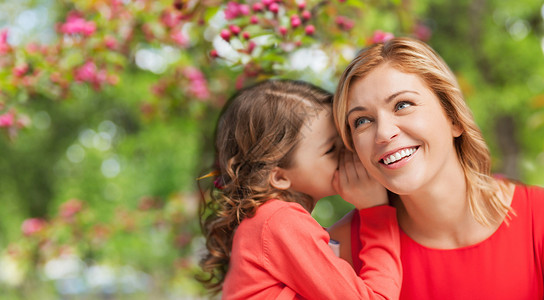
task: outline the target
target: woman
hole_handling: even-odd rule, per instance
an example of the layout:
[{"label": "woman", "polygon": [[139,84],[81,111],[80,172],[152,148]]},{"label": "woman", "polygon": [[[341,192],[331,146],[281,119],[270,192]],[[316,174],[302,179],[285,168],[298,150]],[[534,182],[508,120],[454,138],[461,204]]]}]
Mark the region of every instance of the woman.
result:
[{"label": "woman", "polygon": [[[488,149],[463,97],[453,73],[439,56],[427,44],[408,38],[396,38],[382,44],[376,44],[361,52],[344,71],[337,89],[333,105],[335,121],[346,147],[356,152],[369,174],[398,196],[391,204],[397,209],[397,217],[401,232],[401,260],[403,267],[403,280],[400,299],[543,299],[543,267],[544,217],[544,189],[517,185],[510,181],[493,178],[490,174],[490,157]],[[356,249],[360,247],[351,237],[359,234],[353,226],[355,211],[330,229],[331,238],[340,240],[342,246],[341,253],[357,269],[361,264],[356,257],[350,257],[350,248]]]}]

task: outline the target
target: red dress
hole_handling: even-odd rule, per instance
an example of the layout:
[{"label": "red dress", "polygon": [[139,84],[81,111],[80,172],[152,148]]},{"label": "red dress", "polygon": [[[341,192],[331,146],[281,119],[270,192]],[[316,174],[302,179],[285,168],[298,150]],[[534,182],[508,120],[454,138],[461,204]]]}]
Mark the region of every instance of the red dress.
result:
[{"label": "red dress", "polygon": [[[448,250],[432,249],[418,244],[401,230],[401,259],[403,267],[403,281],[400,300],[413,299],[421,300],[432,299],[488,299],[499,300],[543,299],[544,203],[544,189],[539,187],[516,186],[511,206],[514,212],[508,226],[504,221],[493,235],[481,242],[470,246]],[[359,235],[356,227],[352,225],[352,251],[358,251],[360,244],[354,237]],[[357,255],[353,255],[354,267],[362,265]],[[355,213],[351,223],[359,222]]]}]

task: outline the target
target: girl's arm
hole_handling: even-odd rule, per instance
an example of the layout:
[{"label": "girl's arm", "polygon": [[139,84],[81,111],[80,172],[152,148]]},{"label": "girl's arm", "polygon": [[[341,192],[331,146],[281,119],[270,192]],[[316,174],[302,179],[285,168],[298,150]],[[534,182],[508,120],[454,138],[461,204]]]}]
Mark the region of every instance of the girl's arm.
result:
[{"label": "girl's arm", "polygon": [[327,232],[299,205],[293,204],[275,213],[268,221],[264,228],[262,243],[264,251],[263,260],[268,271],[281,282],[301,296],[310,299],[398,299],[402,280],[400,260],[400,246],[395,209],[388,206],[378,206],[360,211],[361,225],[361,236],[365,236],[360,254],[366,264],[357,275],[350,265],[342,259],[336,257],[328,245],[329,237]]}]

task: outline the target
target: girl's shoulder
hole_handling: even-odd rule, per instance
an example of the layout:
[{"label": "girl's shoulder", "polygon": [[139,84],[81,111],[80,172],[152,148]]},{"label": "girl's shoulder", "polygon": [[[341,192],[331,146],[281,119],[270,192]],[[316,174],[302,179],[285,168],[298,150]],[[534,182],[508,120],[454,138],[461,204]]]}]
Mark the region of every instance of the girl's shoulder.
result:
[{"label": "girl's shoulder", "polygon": [[298,203],[293,202],[289,202],[278,199],[270,199],[263,204],[258,207],[254,216],[245,219],[240,226],[244,225],[245,222],[247,226],[256,226],[256,223],[262,224],[274,222],[285,221],[292,218],[296,219],[302,216],[309,216],[311,219],[311,215]]}]

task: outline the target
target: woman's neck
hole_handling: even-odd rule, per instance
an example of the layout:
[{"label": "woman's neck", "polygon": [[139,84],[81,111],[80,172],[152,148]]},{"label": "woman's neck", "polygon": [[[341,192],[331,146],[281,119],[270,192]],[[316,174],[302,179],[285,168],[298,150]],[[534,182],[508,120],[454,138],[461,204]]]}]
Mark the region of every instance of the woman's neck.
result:
[{"label": "woman's neck", "polygon": [[400,195],[400,201],[396,201],[395,206],[397,207],[399,224],[405,233],[418,243],[427,247],[441,249],[451,249],[471,245],[482,241],[491,235],[499,226],[485,226],[476,221],[470,210],[467,194],[467,188],[463,169],[448,173],[442,178],[437,178],[422,189],[409,195]]}]

